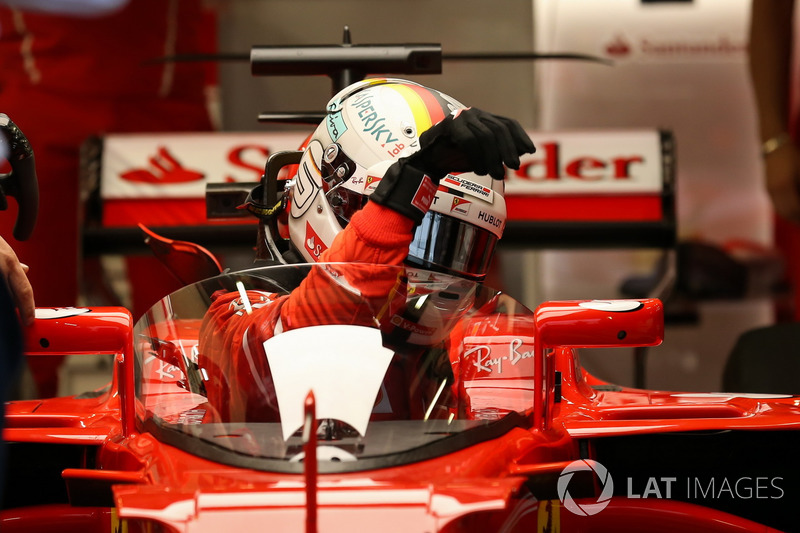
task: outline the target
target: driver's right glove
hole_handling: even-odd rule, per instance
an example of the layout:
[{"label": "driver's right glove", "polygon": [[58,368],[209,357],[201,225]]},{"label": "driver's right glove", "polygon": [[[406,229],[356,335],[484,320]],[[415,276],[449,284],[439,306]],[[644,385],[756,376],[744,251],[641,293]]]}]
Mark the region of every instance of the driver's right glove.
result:
[{"label": "driver's right glove", "polygon": [[387,170],[376,189],[370,196],[370,200],[401,213],[419,224],[430,207],[441,179],[449,173],[472,172],[481,175],[489,174],[494,179],[505,179],[505,166],[517,170],[520,165],[520,155],[535,152],[535,147],[527,134],[517,121],[491,114],[475,108],[459,109],[420,135],[421,150],[407,157],[401,158]]}]

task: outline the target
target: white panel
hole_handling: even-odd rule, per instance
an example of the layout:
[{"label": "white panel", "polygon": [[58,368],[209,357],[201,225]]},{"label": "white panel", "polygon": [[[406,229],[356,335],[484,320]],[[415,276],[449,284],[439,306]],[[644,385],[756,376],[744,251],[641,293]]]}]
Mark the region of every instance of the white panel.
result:
[{"label": "white panel", "polygon": [[[747,67],[746,47],[750,0],[696,0],[689,2],[643,3],[639,0],[533,0],[536,50],[586,53],[613,61],[613,66],[583,62],[546,62],[536,66],[540,129],[609,128],[653,128],[673,131],[676,143],[676,206],[679,237],[718,243],[740,239],[770,246],[772,241],[770,206],[762,182],[754,106]],[[701,304],[699,324],[668,328],[664,345],[650,350],[648,361],[648,385],[661,388],[711,390],[718,388],[721,370],[735,339],[741,332],[772,320],[769,301]],[[539,299],[579,296],[583,298],[612,297],[627,277],[649,272],[654,258],[644,251],[544,252],[539,259]],[[632,382],[631,358],[591,354],[585,360],[609,379],[628,384]]]}]

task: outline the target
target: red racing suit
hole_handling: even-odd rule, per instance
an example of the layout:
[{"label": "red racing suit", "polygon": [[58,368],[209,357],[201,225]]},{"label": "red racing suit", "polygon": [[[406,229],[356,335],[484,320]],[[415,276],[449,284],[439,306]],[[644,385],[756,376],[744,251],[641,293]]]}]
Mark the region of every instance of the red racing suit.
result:
[{"label": "red racing suit", "polygon": [[[214,296],[200,329],[197,364],[207,372],[206,394],[214,415],[225,422],[279,421],[278,407],[272,391],[271,374],[262,343],[282,331],[317,325],[346,323],[375,327],[377,319],[388,347],[395,342],[401,347],[387,370],[383,391],[392,407],[388,417],[394,419],[418,419],[424,416],[495,419],[512,410],[523,412],[533,407],[533,359],[532,322],[529,314],[518,314],[509,307],[507,313],[496,311],[504,308],[504,295],[498,294],[482,304],[476,315],[468,321],[459,320],[466,310],[473,308],[474,300],[467,293],[449,321],[440,322],[442,331],[424,332],[429,323],[403,324],[409,292],[408,281],[393,270],[370,268],[371,264],[403,265],[412,238],[413,222],[395,211],[369,201],[321,256],[320,262],[348,262],[347,267],[327,266],[325,270],[314,270],[288,296],[249,290],[247,294],[253,311],[246,313],[239,292],[218,291]],[[405,343],[403,335],[415,328],[432,341]],[[425,410],[445,377],[449,382],[430,413]],[[326,300],[334,291],[333,302]]]},{"label": "red racing suit", "polygon": [[[404,283],[395,276],[380,277],[370,268],[340,269],[331,266],[324,275],[315,269],[289,296],[248,290],[252,313],[246,313],[239,292],[220,291],[212,295],[213,301],[200,328],[198,365],[210,373],[206,388],[210,404],[215,407],[222,419],[227,421],[258,420],[277,413],[277,407],[269,397],[248,395],[247,391],[268,390],[269,369],[262,345],[277,332],[314,325],[341,324],[344,316],[351,317],[350,324],[374,325],[373,317],[391,316],[392,291],[405,291]],[[413,221],[386,207],[370,202],[354,215],[348,225],[320,257],[320,262],[350,262],[391,265],[402,265],[407,255],[413,232]],[[327,302],[324,295],[329,294],[333,286],[337,295],[335,302]],[[238,390],[228,387],[228,376],[232,376]],[[333,279],[342,276],[341,285]],[[253,384],[244,388],[241,384]]]}]

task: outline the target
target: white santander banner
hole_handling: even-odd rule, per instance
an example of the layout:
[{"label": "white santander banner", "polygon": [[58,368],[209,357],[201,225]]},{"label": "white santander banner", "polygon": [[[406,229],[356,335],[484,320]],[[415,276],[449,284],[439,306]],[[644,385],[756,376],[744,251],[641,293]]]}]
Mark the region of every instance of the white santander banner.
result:
[{"label": "white santander banner", "polygon": [[635,130],[629,131],[599,130],[595,131],[554,132],[548,133],[532,131],[528,132],[537,148],[536,154],[527,154],[521,158],[521,168],[517,171],[509,170],[506,182],[507,195],[622,194],[660,194],[663,188],[663,161],[661,133],[655,130]]},{"label": "white santander banner", "polygon": [[205,183],[236,182],[256,182],[260,180],[268,156],[274,152],[299,149],[307,134],[286,132],[271,133],[188,133],[166,134],[117,134],[104,136],[101,160],[101,195],[103,199],[134,199],[205,198]]},{"label": "white santander banner", "polygon": [[[103,199],[136,199],[205,198],[205,183],[232,182],[256,182],[261,178],[268,155],[278,151],[297,149],[307,136],[302,133],[280,132],[255,133],[118,134],[105,136],[101,164],[101,194]],[[506,189],[507,195],[527,195],[660,194],[663,188],[662,151],[660,132],[653,130],[600,130],[596,131],[529,132],[538,152],[522,156],[520,170],[508,170]]]}]

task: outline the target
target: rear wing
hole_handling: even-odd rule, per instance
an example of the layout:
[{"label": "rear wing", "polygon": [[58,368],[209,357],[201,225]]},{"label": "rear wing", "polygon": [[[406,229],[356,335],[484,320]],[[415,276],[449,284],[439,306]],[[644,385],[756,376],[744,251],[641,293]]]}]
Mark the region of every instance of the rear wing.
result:
[{"label": "rear wing", "polygon": [[[97,138],[87,142],[83,164],[84,196],[88,198],[83,235],[84,255],[146,252],[138,224],[145,224],[157,233],[172,239],[190,241],[206,247],[252,247],[256,240],[257,220],[237,207],[260,181],[268,155],[280,151],[297,149],[308,135],[305,131],[251,133],[118,134]],[[578,131],[529,132],[538,152],[521,157],[521,169],[507,172],[506,189],[508,219],[501,245],[529,248],[669,248],[676,241],[674,139],[669,132],[657,130],[590,130]],[[206,204],[206,188],[224,183],[229,195],[209,211]]]},{"label": "rear wing", "polygon": [[675,149],[673,137],[670,132],[658,130],[587,130],[589,131],[529,132],[538,152],[522,156],[520,170],[509,170],[506,185],[508,223],[502,242],[532,248],[617,248],[640,247],[666,248],[674,246],[676,239],[675,191]]}]

